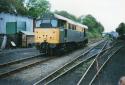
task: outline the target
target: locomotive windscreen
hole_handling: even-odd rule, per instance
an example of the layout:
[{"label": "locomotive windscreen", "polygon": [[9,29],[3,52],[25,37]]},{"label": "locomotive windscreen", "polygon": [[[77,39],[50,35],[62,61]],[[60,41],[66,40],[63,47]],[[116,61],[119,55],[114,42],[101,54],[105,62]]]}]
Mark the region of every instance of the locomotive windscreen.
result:
[{"label": "locomotive windscreen", "polygon": [[53,28],[57,27],[57,23],[58,23],[56,19],[43,19],[41,22],[40,27],[45,28]]}]

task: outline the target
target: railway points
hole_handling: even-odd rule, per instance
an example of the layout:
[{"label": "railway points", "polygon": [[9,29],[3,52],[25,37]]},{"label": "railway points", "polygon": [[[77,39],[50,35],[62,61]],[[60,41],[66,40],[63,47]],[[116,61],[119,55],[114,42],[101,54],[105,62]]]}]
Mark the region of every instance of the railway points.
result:
[{"label": "railway points", "polygon": [[121,49],[120,47],[118,47],[119,49],[114,55],[114,56],[109,57],[102,67],[98,72],[90,83],[90,85],[104,85],[108,84],[113,85],[117,85],[118,84],[121,77],[125,75],[125,72],[123,68],[124,68],[124,58],[125,52],[124,54],[125,46],[123,43],[121,43],[122,45]]},{"label": "railway points", "polygon": [[109,52],[109,53],[104,54],[104,55],[99,58],[99,57],[94,60],[92,64],[86,72],[82,77],[78,83],[77,85],[84,85],[82,84],[87,85],[91,85],[91,84],[98,74],[103,67],[114,54],[119,51],[121,47],[117,47],[119,48],[113,48],[115,49],[111,48],[114,50],[110,51]]}]

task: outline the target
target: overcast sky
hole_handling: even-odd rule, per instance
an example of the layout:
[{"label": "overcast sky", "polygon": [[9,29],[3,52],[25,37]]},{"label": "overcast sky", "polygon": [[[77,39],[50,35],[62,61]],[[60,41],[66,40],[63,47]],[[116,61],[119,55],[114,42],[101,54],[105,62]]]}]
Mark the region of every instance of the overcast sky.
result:
[{"label": "overcast sky", "polygon": [[93,15],[98,21],[102,23],[105,28],[105,31],[108,32],[114,30],[115,30],[115,29],[119,24],[121,22],[125,22],[125,0],[47,0],[49,1],[51,5],[51,9],[52,11],[57,10],[59,11],[64,10],[75,15],[75,16],[79,16],[89,14]]}]

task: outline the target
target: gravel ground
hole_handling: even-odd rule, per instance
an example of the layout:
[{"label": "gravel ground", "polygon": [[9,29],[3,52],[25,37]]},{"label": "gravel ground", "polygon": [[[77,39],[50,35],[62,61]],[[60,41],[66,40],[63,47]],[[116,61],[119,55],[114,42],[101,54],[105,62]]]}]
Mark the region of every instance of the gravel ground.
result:
[{"label": "gravel ground", "polygon": [[[125,45],[119,52],[112,57],[111,61],[107,64],[106,65],[102,72],[101,73],[97,78],[92,85],[118,85],[118,80],[119,82],[120,77],[125,76]],[[123,41],[122,45],[124,43]]]},{"label": "gravel ground", "polygon": [[61,66],[68,62],[70,60],[81,54],[90,47],[85,48],[87,49],[80,49],[74,52],[70,53],[67,55],[62,56],[57,58],[41,64],[35,66],[20,72],[10,76],[6,78],[0,79],[0,84],[3,85],[30,85],[34,83],[42,78],[46,76],[57,69]]},{"label": "gravel ground", "polygon": [[9,50],[5,50],[1,52],[0,53],[0,64],[3,64],[14,60],[18,60],[24,58],[32,57],[38,55],[39,55],[39,51],[34,48],[24,48],[26,49],[22,48],[24,49],[17,49]]}]

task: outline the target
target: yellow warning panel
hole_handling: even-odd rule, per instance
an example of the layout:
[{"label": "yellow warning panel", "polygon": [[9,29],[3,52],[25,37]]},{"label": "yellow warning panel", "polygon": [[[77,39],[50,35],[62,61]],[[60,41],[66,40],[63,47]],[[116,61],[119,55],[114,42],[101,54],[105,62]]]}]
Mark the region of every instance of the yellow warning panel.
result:
[{"label": "yellow warning panel", "polygon": [[59,29],[57,28],[35,28],[35,43],[41,43],[46,41],[47,42],[52,44],[56,44],[59,43],[59,39],[60,35],[59,37],[60,33],[59,35]]}]

